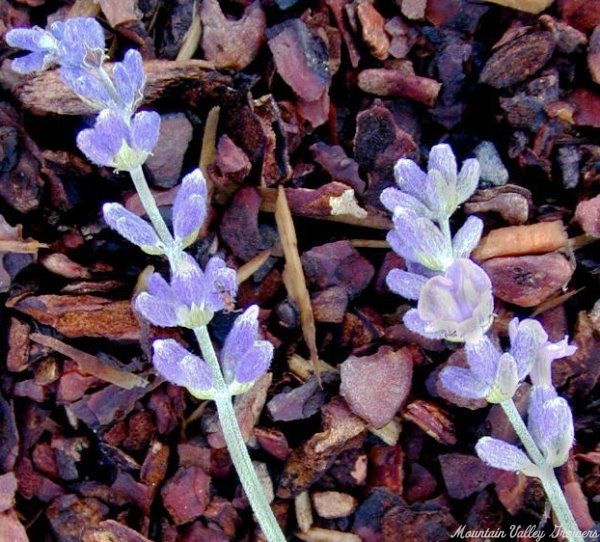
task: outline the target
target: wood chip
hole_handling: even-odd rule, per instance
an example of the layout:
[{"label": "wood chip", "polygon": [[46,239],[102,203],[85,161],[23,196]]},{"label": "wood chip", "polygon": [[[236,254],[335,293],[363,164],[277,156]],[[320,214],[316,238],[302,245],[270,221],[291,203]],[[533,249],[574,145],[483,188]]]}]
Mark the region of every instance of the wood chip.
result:
[{"label": "wood chip", "polygon": [[482,239],[472,254],[473,258],[479,261],[484,261],[491,258],[502,256],[512,256],[530,254],[541,254],[558,250],[565,248],[569,242],[562,221],[553,221],[529,225],[500,228],[493,230]]},{"label": "wood chip", "polygon": [[313,517],[310,497],[308,491],[303,491],[296,496],[294,500],[296,516],[296,520],[301,532],[307,532],[311,527],[313,523]]},{"label": "wood chip", "polygon": [[322,491],[313,493],[312,498],[315,510],[320,517],[327,519],[335,519],[350,516],[355,510],[357,502],[355,498],[348,494],[335,491]]},{"label": "wood chip", "polygon": [[318,527],[314,527],[304,533],[297,533],[296,536],[301,540],[308,542],[361,542],[361,538],[354,534],[334,530],[330,530]]},{"label": "wood chip", "polygon": [[485,0],[491,3],[514,9],[528,13],[537,14],[545,10],[555,1],[553,0]]}]

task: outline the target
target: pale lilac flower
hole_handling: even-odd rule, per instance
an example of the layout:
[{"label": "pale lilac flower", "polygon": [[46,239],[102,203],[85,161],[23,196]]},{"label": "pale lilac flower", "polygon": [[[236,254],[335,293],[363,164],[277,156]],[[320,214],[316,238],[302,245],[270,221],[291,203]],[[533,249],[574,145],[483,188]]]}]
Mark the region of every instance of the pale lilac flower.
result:
[{"label": "pale lilac flower", "polygon": [[566,400],[562,397],[558,397],[553,387],[532,386],[530,393],[528,409],[528,429],[545,459],[545,463],[553,467],[558,467],[567,461],[570,449],[574,440],[574,428],[571,410]]},{"label": "pale lilac flower", "polygon": [[429,269],[436,271],[443,271],[453,262],[452,248],[449,241],[431,219],[418,215],[413,211],[402,209],[397,209],[393,216],[394,228],[388,233],[386,238],[392,249],[406,260],[420,264]]},{"label": "pale lilac flower", "polygon": [[158,141],[160,122],[160,116],[155,112],[140,112],[133,116],[129,122],[110,109],[104,109],[97,117],[94,128],[82,130],[77,136],[77,145],[90,161],[98,165],[112,167],[118,170],[131,171],[144,163]]},{"label": "pale lilac flower", "polygon": [[460,204],[467,200],[477,187],[480,171],[479,164],[476,159],[469,159],[464,162],[460,172],[457,172],[457,166],[455,157],[450,146],[445,144],[440,144],[433,147],[430,152],[427,173],[423,172],[415,162],[409,159],[399,159],[394,168],[395,179],[399,189],[389,188],[384,190],[381,197],[382,202],[392,213],[399,209],[408,210],[420,216],[429,218],[438,222],[446,221],[454,212]]},{"label": "pale lilac flower", "polygon": [[202,358],[189,352],[176,341],[171,339],[153,341],[153,362],[157,371],[169,381],[180,386],[187,388],[190,393],[200,399],[211,399],[213,395],[213,379],[210,369]]},{"label": "pale lilac flower", "polygon": [[417,309],[411,309],[404,315],[404,323],[411,330],[430,338],[442,338],[456,342],[478,342],[490,327],[493,317],[493,298],[491,281],[483,269],[468,259],[460,259],[453,262],[446,270],[444,274],[430,278],[419,288]]},{"label": "pale lilac flower", "polygon": [[476,452],[480,459],[487,464],[497,469],[514,472],[521,472],[529,476],[538,476],[540,471],[538,467],[532,462],[524,452],[517,447],[501,440],[490,437],[482,437],[476,445]]},{"label": "pale lilac flower", "polygon": [[194,242],[207,216],[207,188],[206,181],[200,169],[197,168],[183,178],[181,185],[174,200],[173,209],[173,227],[175,240],[180,246],[184,248]]},{"label": "pale lilac flower", "polygon": [[212,257],[203,271],[195,260],[189,254],[182,252],[173,270],[170,285],[159,273],[153,273],[148,280],[147,291],[139,294],[135,301],[135,307],[138,312],[153,324],[162,327],[180,327],[194,328],[209,323],[215,312],[229,307],[237,292],[237,280],[235,270],[226,267],[225,262],[217,257]]},{"label": "pale lilac flower", "polygon": [[93,18],[74,18],[53,23],[47,31],[38,27],[13,29],[6,33],[5,39],[10,46],[30,51],[27,55],[13,60],[12,69],[20,73],[27,73],[45,69],[55,64],[68,67],[99,66],[103,59],[105,44],[104,34],[102,28]]},{"label": "pale lilac flower", "polygon": [[454,259],[468,258],[480,241],[483,230],[483,224],[482,220],[474,216],[470,216],[455,234],[452,240],[452,251]]},{"label": "pale lilac flower", "polygon": [[164,254],[164,246],[153,227],[147,222],[127,209],[119,203],[106,203],[103,207],[103,215],[106,223],[129,241],[141,248],[144,252],[154,255],[160,255]]},{"label": "pale lilac flower", "polygon": [[455,394],[468,399],[484,399],[491,403],[499,403],[505,400],[512,398],[520,382],[525,376],[522,369],[520,370],[514,357],[509,353],[502,353],[486,335],[475,343],[466,343],[465,350],[469,368],[450,366],[445,367],[440,374],[440,383],[447,389]]},{"label": "pale lilac flower", "polygon": [[[256,380],[268,371],[273,355],[273,346],[269,341],[258,339],[258,306],[253,305],[236,319],[225,341],[219,356],[219,360],[223,377],[231,395],[243,394],[250,389]],[[213,378],[209,368],[202,358],[189,352],[173,339],[155,341],[153,345],[154,351],[153,362],[158,372],[171,382],[185,387],[196,397],[202,399],[211,399],[214,394]]]}]

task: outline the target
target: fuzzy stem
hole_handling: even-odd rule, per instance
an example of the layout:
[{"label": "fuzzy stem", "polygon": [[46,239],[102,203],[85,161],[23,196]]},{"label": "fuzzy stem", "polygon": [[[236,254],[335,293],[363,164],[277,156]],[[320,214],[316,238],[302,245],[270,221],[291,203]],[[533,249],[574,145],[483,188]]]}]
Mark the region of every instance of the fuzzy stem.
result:
[{"label": "fuzzy stem", "polygon": [[565,537],[568,542],[584,542],[584,539],[577,525],[552,467],[546,464],[545,459],[534,441],[516,407],[512,398],[500,403],[500,404],[531,459],[538,467],[540,472],[539,477],[552,508]]},{"label": "fuzzy stem", "polygon": [[229,390],[223,376],[206,326],[198,326],[194,331],[204,358],[211,370],[214,382],[215,394],[214,398],[225,441],[234,466],[258,522],[264,534],[269,542],[285,542],[285,538],[266,498],[262,487],[252,463],[245,443],[237,421]]},{"label": "fuzzy stem", "polygon": [[145,175],[141,166],[137,166],[129,171],[132,180],[141,202],[147,214],[159,237],[167,249],[167,253],[171,252],[175,244],[174,240],[159,210],[155,200],[149,188]]}]

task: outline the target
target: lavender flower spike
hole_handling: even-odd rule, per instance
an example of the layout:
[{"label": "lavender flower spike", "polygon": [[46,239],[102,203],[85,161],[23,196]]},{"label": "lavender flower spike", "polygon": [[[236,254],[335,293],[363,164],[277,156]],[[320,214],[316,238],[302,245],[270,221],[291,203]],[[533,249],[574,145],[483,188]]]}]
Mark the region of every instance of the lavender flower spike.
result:
[{"label": "lavender flower spike", "polygon": [[448,267],[443,275],[430,278],[420,288],[417,309],[411,309],[404,315],[404,323],[409,329],[430,338],[442,338],[455,342],[470,342],[475,343],[480,341],[491,325],[493,318],[493,298],[491,281],[483,269],[468,259],[460,259],[455,261]]},{"label": "lavender flower spike", "polygon": [[220,354],[220,360],[223,373],[232,395],[244,393],[250,389],[256,380],[268,370],[273,356],[273,345],[268,341],[258,339],[258,313],[259,309],[257,305],[252,305],[240,316],[236,319],[225,341]]},{"label": "lavender flower spike", "polygon": [[236,272],[226,266],[222,259],[212,256],[203,272],[198,264],[189,254],[182,252],[176,266],[173,270],[170,285],[157,273],[152,274],[148,280],[147,291],[139,294],[134,303],[135,309],[153,324],[162,327],[174,327],[179,326],[193,329],[207,324],[212,318],[215,312],[228,307],[237,292]]},{"label": "lavender flower spike", "polygon": [[164,254],[164,246],[153,227],[147,222],[128,210],[120,204],[116,203],[106,203],[103,207],[103,213],[106,223],[129,241],[139,247],[148,254],[155,255],[160,255]]},{"label": "lavender flower spike", "polygon": [[156,370],[170,382],[186,388],[191,394],[200,399],[210,399],[214,396],[213,381],[209,366],[199,357],[192,354],[172,339],[153,341],[153,362]]},{"label": "lavender flower spike", "polygon": [[[459,173],[457,171],[457,166],[455,157],[450,146],[445,144],[440,144],[433,147],[430,152],[427,173],[423,172],[414,161],[407,159],[399,159],[394,168],[395,178],[400,191],[411,197],[403,199],[392,191],[397,189],[387,189],[382,195],[382,200],[386,206],[396,200],[404,207],[408,207],[415,211],[422,216],[426,216],[435,220],[439,223],[447,221],[461,203],[468,199],[477,187],[480,171],[479,164],[476,159],[470,159],[465,161]],[[428,216],[416,209],[419,203],[428,209]]]},{"label": "lavender flower spike", "polygon": [[197,168],[183,178],[182,183],[175,198],[173,206],[173,224],[174,236],[177,243],[183,248],[188,246],[194,242],[207,216],[207,188],[206,181],[200,169]]},{"label": "lavender flower spike", "polygon": [[105,109],[98,115],[94,128],[82,130],[77,136],[77,145],[90,161],[98,165],[112,167],[117,170],[130,171],[138,167],[144,163],[156,144],[159,136],[160,116],[155,112],[139,112],[128,122],[120,115],[109,109]]}]

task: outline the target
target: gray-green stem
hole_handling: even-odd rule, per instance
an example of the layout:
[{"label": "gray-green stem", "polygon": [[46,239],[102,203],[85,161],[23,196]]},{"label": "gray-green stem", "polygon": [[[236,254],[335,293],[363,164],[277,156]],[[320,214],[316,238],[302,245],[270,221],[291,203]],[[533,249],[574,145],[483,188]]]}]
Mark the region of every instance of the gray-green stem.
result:
[{"label": "gray-green stem", "polygon": [[140,165],[129,171],[135,188],[148,217],[156,231],[160,239],[166,247],[167,255],[174,250],[175,242],[161,214],[154,198],[149,188],[145,175]]},{"label": "gray-green stem", "polygon": [[201,326],[193,329],[198,342],[204,359],[210,368],[212,373],[215,391],[215,401],[218,415],[226,444],[234,466],[258,522],[264,534],[269,542],[285,542],[285,538],[268,502],[251,460],[236,418],[231,396],[223,376],[206,326]]},{"label": "gray-green stem", "polygon": [[553,468],[547,464],[543,456],[528,430],[511,397],[500,404],[528,454],[531,460],[538,466],[540,473],[540,480],[565,537],[570,542],[585,542],[583,537],[572,514],[556,476]]}]

